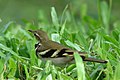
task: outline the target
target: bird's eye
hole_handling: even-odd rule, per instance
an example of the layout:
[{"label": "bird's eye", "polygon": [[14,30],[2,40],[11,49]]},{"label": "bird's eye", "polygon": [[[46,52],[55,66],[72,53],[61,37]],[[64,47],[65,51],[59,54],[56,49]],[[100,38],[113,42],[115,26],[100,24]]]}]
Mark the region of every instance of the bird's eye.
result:
[{"label": "bird's eye", "polygon": [[34,36],[39,36],[36,34],[34,34]]}]

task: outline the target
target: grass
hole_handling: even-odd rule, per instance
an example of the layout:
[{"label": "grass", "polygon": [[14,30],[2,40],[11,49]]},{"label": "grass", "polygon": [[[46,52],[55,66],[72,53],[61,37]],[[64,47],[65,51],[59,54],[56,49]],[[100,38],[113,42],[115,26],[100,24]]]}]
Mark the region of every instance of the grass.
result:
[{"label": "grass", "polygon": [[[114,29],[110,29],[110,21],[111,17],[110,13],[111,9],[111,5],[108,6],[105,1],[100,1],[98,0],[98,19],[94,19],[93,17],[87,15],[87,5],[85,4],[81,5],[81,11],[83,11],[79,14],[82,14],[80,19],[76,19],[74,16],[74,11],[72,14],[68,7],[69,5],[66,6],[61,16],[58,17],[57,12],[56,12],[54,7],[51,8],[51,18],[52,22],[50,23],[46,20],[45,14],[40,13],[38,13],[43,15],[41,19],[40,18],[41,22],[36,26],[29,22],[24,22],[25,26],[18,24],[13,21],[8,22],[2,29],[1,27],[0,42],[0,80],[8,79],[23,80],[76,80],[118,80],[120,79],[119,75],[120,71],[120,65],[119,61],[120,57],[120,30],[119,26],[120,26],[119,20],[115,22],[112,22],[113,28]],[[65,67],[61,67],[53,65],[50,61],[45,62],[45,63],[36,57],[34,48],[34,44],[37,43],[36,39],[27,31],[30,29],[41,29],[47,32],[50,38],[55,41],[67,46],[73,49],[84,51],[88,53],[88,56],[93,56],[94,58],[108,60],[108,64],[103,64],[88,62],[83,62],[76,52],[74,55],[76,64],[77,65],[73,64],[67,65]],[[95,52],[92,54],[90,53]]]}]

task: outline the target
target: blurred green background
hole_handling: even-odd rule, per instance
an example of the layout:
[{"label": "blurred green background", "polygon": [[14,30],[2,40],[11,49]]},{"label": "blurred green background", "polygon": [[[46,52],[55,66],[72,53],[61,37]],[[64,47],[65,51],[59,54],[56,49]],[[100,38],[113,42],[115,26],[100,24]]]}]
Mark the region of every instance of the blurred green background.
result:
[{"label": "blurred green background", "polygon": [[[36,23],[39,22],[39,18],[40,16],[39,12],[42,11],[44,15],[44,12],[46,17],[49,21],[51,19],[50,16],[51,7],[55,7],[58,14],[59,15],[61,15],[64,9],[67,4],[69,5],[69,9],[71,9],[71,13],[73,9],[73,11],[75,16],[78,17],[80,12],[80,7],[81,5],[79,4],[87,4],[87,11],[88,15],[92,16],[93,17],[97,18],[98,14],[96,13],[98,12],[97,9],[97,0],[0,0],[0,26],[2,26],[7,23],[7,22],[13,20],[11,21],[15,21],[22,24],[22,20],[27,20],[34,23],[34,24],[38,24]],[[119,10],[120,4],[119,6],[120,0],[114,0],[112,3],[112,14],[113,20],[117,20],[118,18],[120,19],[119,13],[120,15],[120,8]],[[108,1],[109,3],[109,0],[105,0]]]}]

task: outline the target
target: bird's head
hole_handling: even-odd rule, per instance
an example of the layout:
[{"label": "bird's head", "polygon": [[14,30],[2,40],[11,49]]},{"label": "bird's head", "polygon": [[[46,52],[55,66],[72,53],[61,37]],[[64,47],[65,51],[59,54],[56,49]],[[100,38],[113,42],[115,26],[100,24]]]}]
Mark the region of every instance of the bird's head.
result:
[{"label": "bird's head", "polygon": [[32,33],[33,33],[37,40],[41,41],[40,42],[49,40],[47,33],[41,30],[27,30]]}]

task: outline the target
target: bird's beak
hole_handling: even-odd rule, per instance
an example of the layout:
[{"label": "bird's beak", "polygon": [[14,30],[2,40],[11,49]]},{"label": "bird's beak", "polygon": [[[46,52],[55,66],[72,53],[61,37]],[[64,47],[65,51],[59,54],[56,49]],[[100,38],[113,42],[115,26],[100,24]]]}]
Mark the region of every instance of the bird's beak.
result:
[{"label": "bird's beak", "polygon": [[29,32],[34,33],[34,31],[32,30],[28,30]]}]

